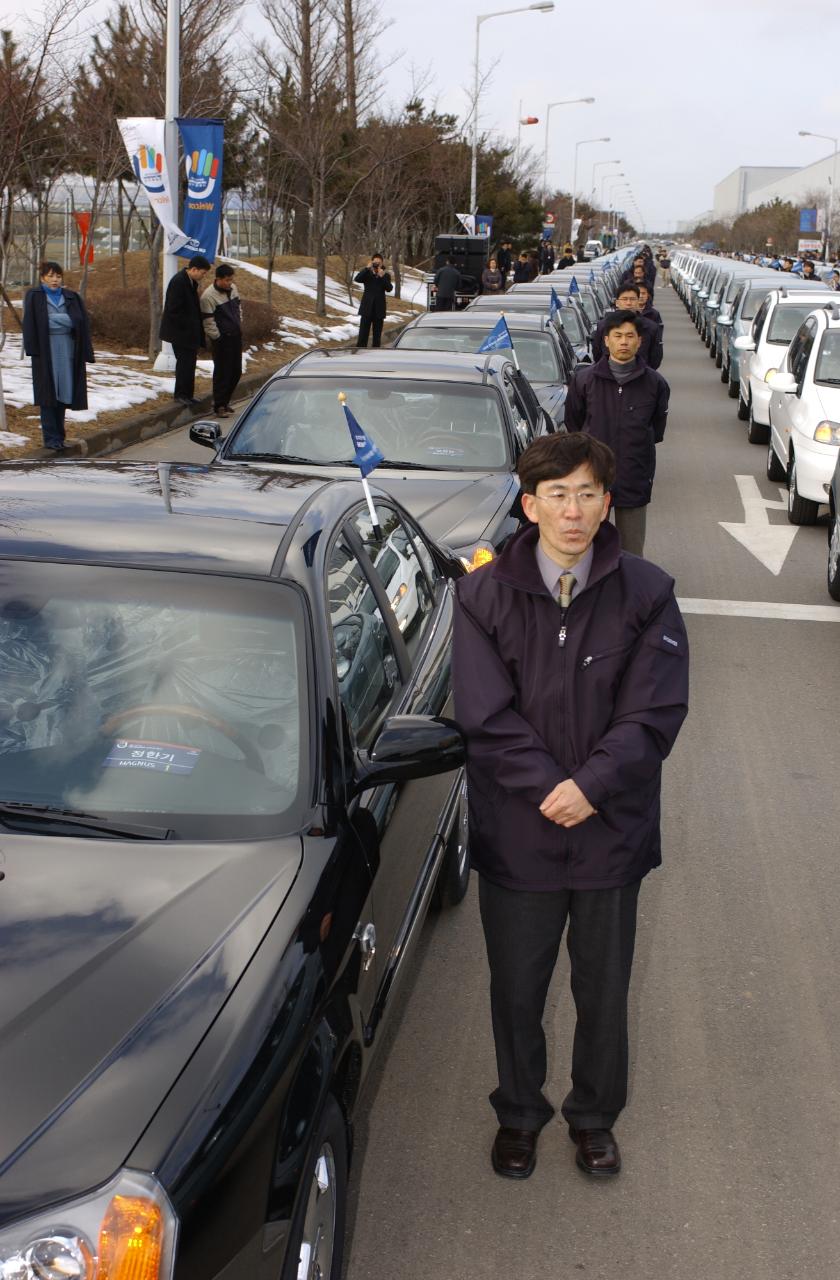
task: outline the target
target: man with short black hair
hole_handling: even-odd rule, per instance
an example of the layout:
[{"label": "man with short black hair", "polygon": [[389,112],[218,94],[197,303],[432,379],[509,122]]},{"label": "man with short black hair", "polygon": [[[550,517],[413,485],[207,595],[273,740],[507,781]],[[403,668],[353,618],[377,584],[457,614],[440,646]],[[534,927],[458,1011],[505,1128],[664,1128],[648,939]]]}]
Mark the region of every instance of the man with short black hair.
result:
[{"label": "man with short black hair", "polygon": [[670,390],[665,378],[639,358],[642,325],[646,322],[632,310],[618,310],[605,317],[603,325],[604,354],[594,364],[577,367],[569,385],[564,413],[567,432],[585,431],[609,445],[617,458],[617,474],[612,496],[615,521],[624,551],[643,556],[646,526],[646,508],[650,501],[656,464],[656,444],[662,441],[666,426]]},{"label": "man with short black hair", "polygon": [[185,267],[172,276],[167,287],[160,325],[160,339],[171,343],[176,362],[174,398],[187,406],[193,407],[199,403],[194,394],[196,362],[199,348],[206,345],[197,286],[211,267],[207,258],[201,255],[194,255]]},{"label": "man with short black hair", "polygon": [[513,537],[497,559],[457,582],[453,646],[454,712],[466,738],[471,860],[479,876],[479,903],[488,957],[498,1086],[490,1096],[499,1124],[490,1159],[497,1175],[527,1179],[535,1167],[538,1134],[555,1113],[543,1092],[548,1067],[542,1016],[566,921],[577,1022],[572,1057],[572,1088],[561,1105],[581,1170],[598,1179],[617,1175],[622,1165],[613,1127],[626,1101],[628,1068],[627,1000],[634,948],[637,901],[642,878],[662,861],[659,822],[661,770],[687,712],[688,643],[670,577],[658,567],[622,552],[615,529],[607,521],[615,465],[611,450],[590,434],[541,436],[524,451],[517,465],[527,526]]},{"label": "man with short black hair", "polygon": [[[641,339],[639,358],[656,370],[663,360],[662,334],[653,318],[642,314],[642,288],[647,288],[643,284],[627,283],[620,286],[615,301],[614,310],[632,311],[641,317],[640,329]],[[607,317],[615,312],[609,312],[597,322],[592,335],[591,343],[592,357],[594,361],[600,360],[604,353],[604,328]]]},{"label": "man with short black hair", "polygon": [[242,318],[240,296],[233,279],[235,273],[233,267],[223,263],[216,268],[214,283],[202,294],[200,302],[205,335],[212,350],[214,370],[213,375],[213,409],[216,416],[227,417],[233,413],[231,401],[242,374]]},{"label": "man with short black hair", "polygon": [[394,290],[390,274],[385,270],[383,256],[374,252],[367,267],[358,272],[354,278],[355,283],[363,285],[363,293],[358,312],[360,319],[357,347],[366,348],[372,328],[372,345],[375,349],[381,346],[381,339],[386,313],[386,294]]},{"label": "man with short black hair", "polygon": [[452,257],[448,257],[445,265],[436,272],[434,278],[435,310],[440,311],[453,311],[455,303],[456,295],[462,284],[461,274]]}]

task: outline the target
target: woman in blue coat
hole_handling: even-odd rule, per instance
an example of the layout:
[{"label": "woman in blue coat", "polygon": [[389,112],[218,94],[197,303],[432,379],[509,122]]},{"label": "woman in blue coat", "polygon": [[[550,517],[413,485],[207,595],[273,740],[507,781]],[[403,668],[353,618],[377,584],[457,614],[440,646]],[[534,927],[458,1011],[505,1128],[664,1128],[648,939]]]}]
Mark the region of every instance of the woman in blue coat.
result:
[{"label": "woman in blue coat", "polygon": [[83,300],[76,292],[63,287],[63,270],[57,262],[45,261],[39,267],[40,284],[27,292],[24,300],[23,329],[24,351],[32,359],[33,395],[34,403],[39,406],[43,441],[46,448],[59,452],[65,448],[65,416],[68,408],[79,410],[87,408],[86,363],[94,362],[88,317]]}]

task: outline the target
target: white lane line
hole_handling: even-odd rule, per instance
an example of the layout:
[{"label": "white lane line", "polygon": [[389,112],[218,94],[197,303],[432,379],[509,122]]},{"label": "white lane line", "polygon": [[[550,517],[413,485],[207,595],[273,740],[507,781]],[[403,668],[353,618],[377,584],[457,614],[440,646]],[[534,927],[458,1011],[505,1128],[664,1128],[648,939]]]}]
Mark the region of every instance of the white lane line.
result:
[{"label": "white lane line", "polygon": [[678,603],[683,613],[701,615],[759,618],[805,621],[840,622],[840,607],[824,605],[804,605],[772,602],[704,599],[700,598],[679,598]]}]

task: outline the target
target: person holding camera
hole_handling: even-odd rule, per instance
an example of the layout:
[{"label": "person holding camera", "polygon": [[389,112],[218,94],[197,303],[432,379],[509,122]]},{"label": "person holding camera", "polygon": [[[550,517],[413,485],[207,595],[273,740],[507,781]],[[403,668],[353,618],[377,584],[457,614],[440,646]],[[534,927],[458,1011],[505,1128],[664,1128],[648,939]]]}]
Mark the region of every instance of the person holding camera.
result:
[{"label": "person holding camera", "polygon": [[390,274],[385,270],[383,256],[376,252],[371,258],[367,267],[358,272],[354,278],[355,283],[363,285],[363,293],[359,308],[360,323],[357,344],[357,348],[367,348],[371,327],[373,331],[372,347],[377,348],[381,346],[381,337],[386,311],[386,294],[394,290]]}]

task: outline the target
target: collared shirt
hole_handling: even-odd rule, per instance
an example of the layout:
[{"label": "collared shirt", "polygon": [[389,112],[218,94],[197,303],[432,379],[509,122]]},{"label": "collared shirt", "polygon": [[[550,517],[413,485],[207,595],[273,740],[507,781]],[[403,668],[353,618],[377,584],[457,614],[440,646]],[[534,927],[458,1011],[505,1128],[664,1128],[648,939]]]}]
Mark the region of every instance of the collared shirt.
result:
[{"label": "collared shirt", "polygon": [[542,548],[538,540],[536,547],[536,558],[538,567],[546,587],[552,597],[556,600],[559,594],[559,580],[565,573],[572,573],[575,578],[575,583],[571,594],[573,598],[586,587],[591,570],[594,553],[592,543],[578,562],[572,567],[568,569],[562,567],[549,557]]}]

